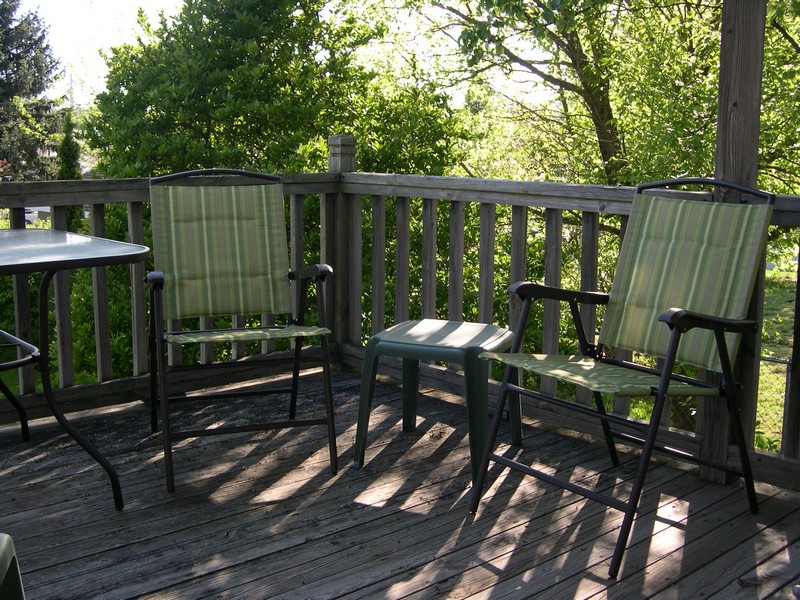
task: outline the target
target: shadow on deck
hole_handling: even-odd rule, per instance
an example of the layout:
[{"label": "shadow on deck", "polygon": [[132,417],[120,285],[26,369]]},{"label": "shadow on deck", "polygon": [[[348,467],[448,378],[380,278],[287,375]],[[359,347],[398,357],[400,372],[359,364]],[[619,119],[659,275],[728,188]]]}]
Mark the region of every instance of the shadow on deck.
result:
[{"label": "shadow on deck", "polygon": [[[606,571],[622,514],[494,466],[478,516],[469,514],[470,473],[465,410],[457,397],[429,390],[421,403],[416,433],[401,432],[400,388],[385,382],[377,386],[364,469],[351,469],[359,386],[356,376],[334,373],[340,472],[330,476],[323,429],[271,432],[182,442],[175,452],[177,492],[165,492],[159,437],[150,435],[147,409],[141,402],[75,414],[70,418],[102,449],[119,471],[127,507],[120,514],[114,509],[108,481],[101,469],[60,430],[52,418],[32,421],[32,443],[21,443],[17,426],[0,426],[0,530],[14,536],[28,598],[442,598],[642,598],[656,595],[667,598],[746,598],[791,597],[791,584],[800,578],[800,495],[758,484],[761,513],[750,515],[743,490],[702,482],[693,470],[661,458],[653,465],[618,582],[606,580]],[[628,486],[636,452],[623,453],[623,466],[612,470],[603,447],[578,443],[577,437],[539,427],[526,429],[526,453],[575,477],[595,481],[598,487]],[[198,409],[195,413],[212,423],[216,416]]]}]

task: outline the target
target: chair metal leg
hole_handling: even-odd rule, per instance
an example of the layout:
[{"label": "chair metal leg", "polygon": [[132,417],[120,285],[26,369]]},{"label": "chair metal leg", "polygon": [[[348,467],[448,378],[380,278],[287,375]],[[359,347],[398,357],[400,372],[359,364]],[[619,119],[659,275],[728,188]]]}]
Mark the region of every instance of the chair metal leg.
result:
[{"label": "chair metal leg", "polygon": [[24,408],[10,388],[0,379],[0,391],[18,412],[22,437],[24,442],[30,441],[30,435],[27,414]]},{"label": "chair metal leg", "polygon": [[158,432],[158,405],[160,401],[158,390],[158,361],[156,355],[158,348],[154,337],[156,329],[151,317],[149,340],[148,340],[150,363],[150,411],[151,433]]},{"label": "chair metal leg", "polygon": [[650,461],[656,443],[666,399],[665,394],[658,394],[655,398],[653,411],[646,433],[641,454],[625,510],[622,524],[617,539],[609,568],[609,578],[616,578],[618,573],[627,544],[638,507]]},{"label": "chair metal leg", "polygon": [[166,485],[168,492],[174,492],[175,488],[171,436],[171,428],[169,412],[169,393],[167,377],[166,353],[165,344],[160,339],[156,339],[156,364],[159,404],[161,416],[161,423]]},{"label": "chair metal leg", "polygon": [[[614,467],[619,466],[619,459],[611,431],[609,422],[605,419],[601,418],[601,425],[611,461]],[[597,410],[600,415],[605,416],[606,414],[605,408],[603,402],[601,393],[597,392],[592,392]]]},{"label": "chair metal leg", "polygon": [[290,420],[295,419],[296,415],[297,399],[299,385],[300,367],[302,348],[302,338],[294,338],[293,342],[295,346],[294,351],[294,360],[292,374],[291,393],[290,397],[289,418]]},{"label": "chair metal leg", "polygon": [[748,448],[746,446],[741,417],[738,407],[738,398],[734,395],[736,391],[732,391],[728,397],[727,395],[728,407],[731,414],[733,430],[736,440],[737,446],[739,453],[743,477],[749,505],[752,514],[758,514],[758,503],[755,491],[754,481]]},{"label": "chair metal leg", "polygon": [[334,476],[338,471],[338,455],[336,441],[336,435],[333,398],[333,391],[331,379],[331,371],[329,354],[328,341],[326,336],[322,336],[320,341],[322,353],[323,367],[324,393],[324,398],[326,413],[328,436],[331,471]]}]

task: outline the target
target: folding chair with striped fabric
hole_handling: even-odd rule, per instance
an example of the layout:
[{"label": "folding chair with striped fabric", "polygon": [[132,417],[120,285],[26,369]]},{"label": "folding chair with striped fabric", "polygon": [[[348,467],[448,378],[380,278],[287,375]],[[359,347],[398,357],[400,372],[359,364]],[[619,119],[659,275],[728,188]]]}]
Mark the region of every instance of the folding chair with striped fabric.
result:
[{"label": "folding chair with striped fabric", "polygon": [[[327,337],[331,330],[325,327],[324,280],[333,273],[329,265],[314,265],[295,272],[290,272],[282,186],[279,177],[227,169],[206,169],[168,175],[151,180],[150,190],[155,270],[146,277],[151,286],[150,325],[151,381],[151,426],[157,432],[159,406],[163,433],[167,489],[174,490],[172,441],[201,436],[295,427],[326,425],[332,473],[338,471],[329,355]],[[254,379],[252,360],[239,361],[230,350],[196,365],[169,365],[167,348],[191,345],[230,344],[226,348],[240,347],[250,342],[269,342],[280,339],[293,340],[294,350],[259,354],[258,359],[291,365],[292,379],[289,387],[206,394],[204,398],[289,393],[288,420],[208,428],[176,429],[169,412],[174,402],[187,399],[186,390],[172,396],[167,378],[175,371],[196,367],[246,367],[250,379]],[[322,364],[325,417],[296,419],[296,412],[301,363],[312,360]],[[319,325],[305,325],[306,297],[310,283],[315,283]],[[318,338],[321,351],[311,355],[304,351],[303,339]],[[293,311],[289,284],[295,279],[299,284],[297,313]],[[201,327],[186,331],[181,328],[186,319],[199,319]],[[228,317],[225,326],[215,325],[211,317]],[[284,323],[272,324],[284,316]]]},{"label": "folding chair with striped fabric", "polygon": [[[743,335],[753,336],[760,332],[759,323],[746,318],[764,248],[775,195],[723,181],[691,178],[638,186],[610,294],[561,290],[527,282],[514,283],[509,289],[524,303],[510,354],[486,353],[481,356],[506,364],[504,380],[472,498],[471,510],[477,512],[490,461],[504,465],[625,512],[609,569],[609,577],[616,577],[631,530],[652,452],[656,450],[701,464],[709,464],[701,457],[673,450],[657,442],[667,396],[719,396],[728,404],[742,468],[721,464],[711,465],[743,478],[751,511],[757,513],[757,501],[741,419],[732,365]],[[498,428],[509,394],[517,394],[599,418],[613,465],[619,464],[614,438],[643,447],[628,501],[606,495],[495,453]],[[533,301],[548,298],[564,301],[570,306],[581,354],[573,357],[524,353],[522,341]],[[528,372],[554,378],[592,391],[594,407],[519,386],[517,372]],[[650,422],[634,421],[606,411],[601,394],[654,398]],[[738,190],[747,203],[711,202],[665,195],[663,188],[695,184]],[[581,302],[605,306],[605,314],[597,344],[589,344],[578,311]],[[675,365],[692,365],[721,374],[718,385],[674,373]],[[664,360],[659,369],[613,358],[621,350]]]}]

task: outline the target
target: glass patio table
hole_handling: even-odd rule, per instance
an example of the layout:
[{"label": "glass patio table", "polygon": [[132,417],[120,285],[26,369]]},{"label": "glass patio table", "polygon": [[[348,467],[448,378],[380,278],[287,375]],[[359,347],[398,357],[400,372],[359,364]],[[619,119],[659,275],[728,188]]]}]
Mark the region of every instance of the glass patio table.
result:
[{"label": "glass patio table", "polygon": [[45,398],[54,416],[63,429],[104,468],[110,478],[116,509],[121,510],[124,506],[118,477],[112,465],[67,419],[55,401],[50,376],[48,293],[51,281],[57,272],[76,268],[95,267],[142,262],[150,252],[147,246],[50,229],[10,229],[0,231],[0,275],[16,275],[42,272],[38,295],[39,317],[39,366]]}]

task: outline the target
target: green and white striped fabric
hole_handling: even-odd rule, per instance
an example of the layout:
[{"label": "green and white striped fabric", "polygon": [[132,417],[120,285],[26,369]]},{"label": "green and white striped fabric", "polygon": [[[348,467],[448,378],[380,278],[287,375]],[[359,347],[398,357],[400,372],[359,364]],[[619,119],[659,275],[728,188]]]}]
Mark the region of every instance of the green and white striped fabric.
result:
[{"label": "green and white striped fabric", "polygon": [[[515,354],[487,352],[480,355],[481,358],[497,360],[517,368],[556,378],[598,392],[623,396],[640,397],[650,396],[652,392],[659,384],[659,376],[598,361],[590,357],[513,353]],[[674,396],[718,395],[720,389],[700,386],[673,380],[669,386],[669,395]]]},{"label": "green and white striped fabric", "polygon": [[[642,195],[635,198],[598,343],[615,348],[622,348],[662,357],[667,347],[669,328],[657,318],[668,308],[681,308],[726,318],[745,318],[764,248],[772,209],[770,205],[735,204],[697,201]],[[720,368],[713,333],[694,330],[684,335],[677,360],[719,372]],[[731,334],[727,337],[733,360],[740,336]]]},{"label": "green and white striped fabric", "polygon": [[164,318],[169,319],[218,315],[271,313],[286,314],[291,311],[288,274],[289,268],[282,186],[277,183],[264,185],[220,186],[153,185],[150,189],[155,268],[164,273]]}]

